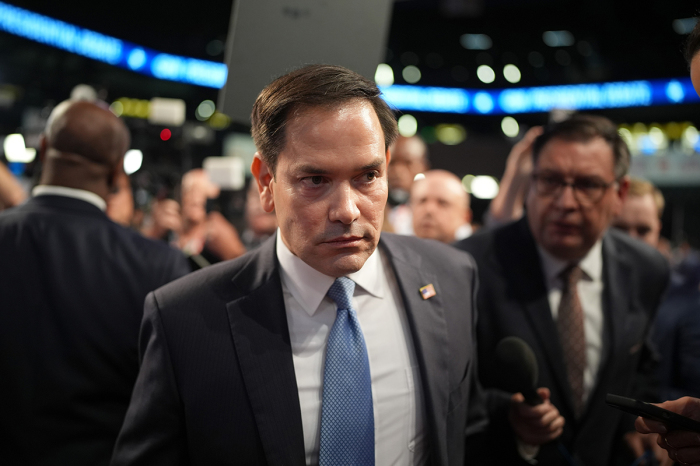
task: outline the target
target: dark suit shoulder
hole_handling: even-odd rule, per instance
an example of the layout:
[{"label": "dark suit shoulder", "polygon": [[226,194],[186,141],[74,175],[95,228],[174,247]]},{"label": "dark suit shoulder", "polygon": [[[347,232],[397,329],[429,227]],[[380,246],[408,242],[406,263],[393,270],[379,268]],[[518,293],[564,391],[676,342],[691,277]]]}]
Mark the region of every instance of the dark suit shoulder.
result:
[{"label": "dark suit shoulder", "polygon": [[[453,266],[460,263],[465,266],[472,269],[476,267],[473,257],[466,251],[457,251],[453,246],[431,239],[422,239],[417,237],[387,233],[382,233],[382,241],[394,250],[409,250],[418,255],[422,261],[427,262],[436,267],[441,268],[445,266]],[[400,259],[403,257],[396,257]]]},{"label": "dark suit shoulder", "polygon": [[205,298],[228,302],[249,293],[276,273],[275,235],[263,244],[263,246],[240,257],[215,264],[189,274],[156,290],[156,298],[161,308],[173,304],[198,301]]},{"label": "dark suit shoulder", "polygon": [[637,264],[646,268],[644,270],[661,276],[669,274],[670,266],[668,260],[656,249],[643,242],[633,238],[626,234],[615,229],[611,229],[607,234],[614,243],[616,250]]}]

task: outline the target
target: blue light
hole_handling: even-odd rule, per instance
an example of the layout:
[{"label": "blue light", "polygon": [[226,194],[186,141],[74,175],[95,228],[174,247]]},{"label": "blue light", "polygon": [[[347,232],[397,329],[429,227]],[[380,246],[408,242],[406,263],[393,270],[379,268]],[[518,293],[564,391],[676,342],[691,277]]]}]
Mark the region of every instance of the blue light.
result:
[{"label": "blue light", "polygon": [[137,48],[131,51],[127,59],[128,66],[133,70],[137,70],[143,67],[147,60],[147,56],[143,49]]},{"label": "blue light", "polygon": [[165,54],[73,25],[4,3],[0,1],[0,30],[93,59],[135,71],[149,76],[219,89],[225,84],[228,71],[225,64],[172,55]]},{"label": "blue light", "polygon": [[478,112],[484,114],[489,113],[493,110],[494,106],[494,102],[492,98],[488,93],[484,92],[478,92],[474,97],[474,106]]},{"label": "blue light", "polygon": [[401,85],[394,85],[381,88],[385,100],[399,110],[403,110],[445,113],[480,114],[507,114],[549,112],[554,109],[591,110],[700,102],[700,98],[694,91],[689,77],[663,80],[618,82],[489,90],[425,87]]},{"label": "blue light", "polygon": [[683,101],[685,94],[683,87],[678,81],[672,80],[674,81],[669,82],[666,88],[666,94],[670,100],[676,103]]}]

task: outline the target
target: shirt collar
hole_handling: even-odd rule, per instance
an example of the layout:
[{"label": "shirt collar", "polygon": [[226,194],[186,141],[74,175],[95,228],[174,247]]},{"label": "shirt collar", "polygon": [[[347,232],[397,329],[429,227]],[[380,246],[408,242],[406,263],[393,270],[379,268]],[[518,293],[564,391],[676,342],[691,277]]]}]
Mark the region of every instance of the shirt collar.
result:
[{"label": "shirt collar", "polygon": [[55,195],[73,198],[82,200],[94,205],[102,211],[106,211],[106,201],[95,193],[88,191],[60,186],[46,185],[37,185],[32,191],[32,195],[35,197],[43,195]]},{"label": "shirt collar", "polygon": [[[290,251],[282,239],[281,231],[277,229],[276,252],[281,269],[281,278],[286,288],[309,315],[314,315],[335,279],[316,270]],[[385,294],[384,283],[384,269],[378,247],[369,257],[362,268],[357,272],[346,275],[351,279],[364,291],[378,298],[383,298]]]},{"label": "shirt collar", "polygon": [[[584,258],[580,260],[578,264],[588,279],[592,281],[602,281],[603,266],[602,255],[602,239],[599,239],[592,247]],[[561,260],[553,256],[538,244],[537,247],[542,264],[544,273],[548,283],[558,279],[560,274],[570,263]]]}]

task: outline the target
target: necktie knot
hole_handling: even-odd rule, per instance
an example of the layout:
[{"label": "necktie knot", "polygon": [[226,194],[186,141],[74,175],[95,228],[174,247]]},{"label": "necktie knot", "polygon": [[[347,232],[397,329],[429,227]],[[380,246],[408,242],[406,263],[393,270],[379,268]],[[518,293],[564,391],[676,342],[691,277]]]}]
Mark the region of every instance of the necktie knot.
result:
[{"label": "necktie knot", "polygon": [[339,277],[333,283],[327,293],[327,296],[331,298],[336,304],[339,309],[351,309],[351,302],[355,287],[355,282],[346,277]]},{"label": "necktie knot", "polygon": [[576,264],[574,264],[569,266],[561,272],[560,276],[564,283],[566,289],[569,290],[573,289],[583,277],[583,270]]}]

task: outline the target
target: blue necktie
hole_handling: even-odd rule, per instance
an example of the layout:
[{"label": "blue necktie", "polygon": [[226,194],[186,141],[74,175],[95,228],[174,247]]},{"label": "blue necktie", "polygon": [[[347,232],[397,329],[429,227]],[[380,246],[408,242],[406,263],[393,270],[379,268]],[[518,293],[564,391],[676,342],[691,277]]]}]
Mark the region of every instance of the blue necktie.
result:
[{"label": "blue necktie", "polygon": [[356,312],[350,305],[356,283],[346,277],[336,278],[327,295],[337,303],[337,316],[328,338],[325,363],[321,417],[321,429],[319,459],[319,466],[352,465],[375,465],[374,443],[374,422],[371,381],[368,357],[365,342]]}]

